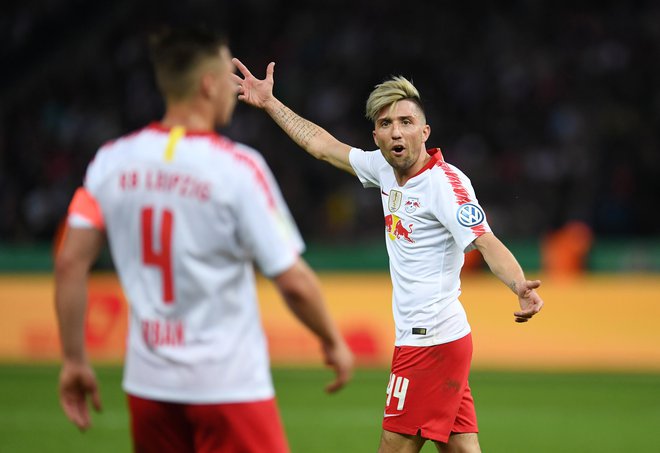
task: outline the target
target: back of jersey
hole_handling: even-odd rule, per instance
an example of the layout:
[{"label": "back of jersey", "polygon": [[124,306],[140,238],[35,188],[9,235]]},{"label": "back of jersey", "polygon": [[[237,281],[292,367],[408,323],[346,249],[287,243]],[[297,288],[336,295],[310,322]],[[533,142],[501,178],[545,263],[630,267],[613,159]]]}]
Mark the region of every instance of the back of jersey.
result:
[{"label": "back of jersey", "polygon": [[253,266],[257,265],[266,276],[274,276],[288,269],[302,252],[303,243],[272,175],[261,156],[253,150],[212,133],[190,133],[181,128],[168,129],[153,123],[147,128],[103,146],[88,169],[84,187],[100,207],[115,265],[131,308],[124,386],[126,391],[137,396],[168,401],[210,403],[252,401],[271,397],[273,393],[264,334],[261,327],[255,290]]}]

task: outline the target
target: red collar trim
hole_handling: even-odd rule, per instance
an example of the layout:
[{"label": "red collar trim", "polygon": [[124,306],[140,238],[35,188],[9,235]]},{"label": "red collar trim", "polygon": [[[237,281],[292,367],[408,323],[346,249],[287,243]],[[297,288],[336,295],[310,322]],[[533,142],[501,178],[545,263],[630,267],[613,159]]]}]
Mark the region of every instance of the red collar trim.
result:
[{"label": "red collar trim", "polygon": [[[216,131],[188,130],[186,128],[185,133],[186,136],[196,136],[217,137],[220,135],[215,132]],[[172,128],[164,126],[162,123],[155,121],[147,125],[146,129],[153,130],[166,133],[170,132]]]},{"label": "red collar trim", "polygon": [[410,179],[411,179],[419,175],[425,171],[430,169],[437,165],[440,162],[444,162],[444,160],[440,148],[434,148],[426,151],[429,156],[431,157],[427,163],[414,175]]},{"label": "red collar trim", "polygon": [[429,154],[435,162],[441,161],[445,161],[440,148],[433,148],[428,150],[427,149],[427,154]]}]

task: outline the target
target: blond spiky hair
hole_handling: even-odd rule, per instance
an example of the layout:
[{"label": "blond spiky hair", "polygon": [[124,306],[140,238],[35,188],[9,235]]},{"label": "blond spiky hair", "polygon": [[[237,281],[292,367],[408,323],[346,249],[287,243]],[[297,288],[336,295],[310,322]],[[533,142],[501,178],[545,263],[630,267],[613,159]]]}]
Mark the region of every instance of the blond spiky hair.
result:
[{"label": "blond spiky hair", "polygon": [[370,94],[366,103],[366,117],[374,123],[379,112],[388,105],[392,107],[399,101],[406,99],[410,100],[417,104],[423,114],[424,112],[422,102],[418,91],[412,83],[403,76],[395,76],[390,79],[375,86],[374,90]]}]

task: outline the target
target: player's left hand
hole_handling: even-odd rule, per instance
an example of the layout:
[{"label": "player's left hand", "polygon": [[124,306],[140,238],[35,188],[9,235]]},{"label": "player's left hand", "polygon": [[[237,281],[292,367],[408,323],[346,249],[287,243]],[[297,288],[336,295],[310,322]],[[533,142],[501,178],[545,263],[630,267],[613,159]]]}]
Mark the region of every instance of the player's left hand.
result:
[{"label": "player's left hand", "polygon": [[519,323],[523,323],[528,321],[542,309],[544,302],[535,290],[537,288],[541,286],[541,280],[536,280],[532,281],[526,280],[516,285],[516,293],[517,293],[521,309],[520,311],[514,312],[515,321]]},{"label": "player's left hand", "polygon": [[267,66],[265,79],[257,79],[244,64],[236,57],[231,60],[241,73],[243,78],[236,74],[232,74],[232,78],[238,86],[238,99],[248,104],[258,108],[265,108],[269,101],[273,99],[274,72],[275,62],[270,62]]}]

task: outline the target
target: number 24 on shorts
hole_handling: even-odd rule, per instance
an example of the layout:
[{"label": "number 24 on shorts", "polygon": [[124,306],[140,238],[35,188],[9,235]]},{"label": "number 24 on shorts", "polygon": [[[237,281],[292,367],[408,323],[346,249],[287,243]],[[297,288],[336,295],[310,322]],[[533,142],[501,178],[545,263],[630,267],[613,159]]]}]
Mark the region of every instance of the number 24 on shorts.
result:
[{"label": "number 24 on shorts", "polygon": [[408,388],[409,383],[409,379],[405,378],[401,376],[397,376],[392,372],[387,388],[387,398],[386,407],[389,407],[391,401],[392,395],[398,399],[397,410],[402,410],[404,406],[405,402],[406,393]]}]

